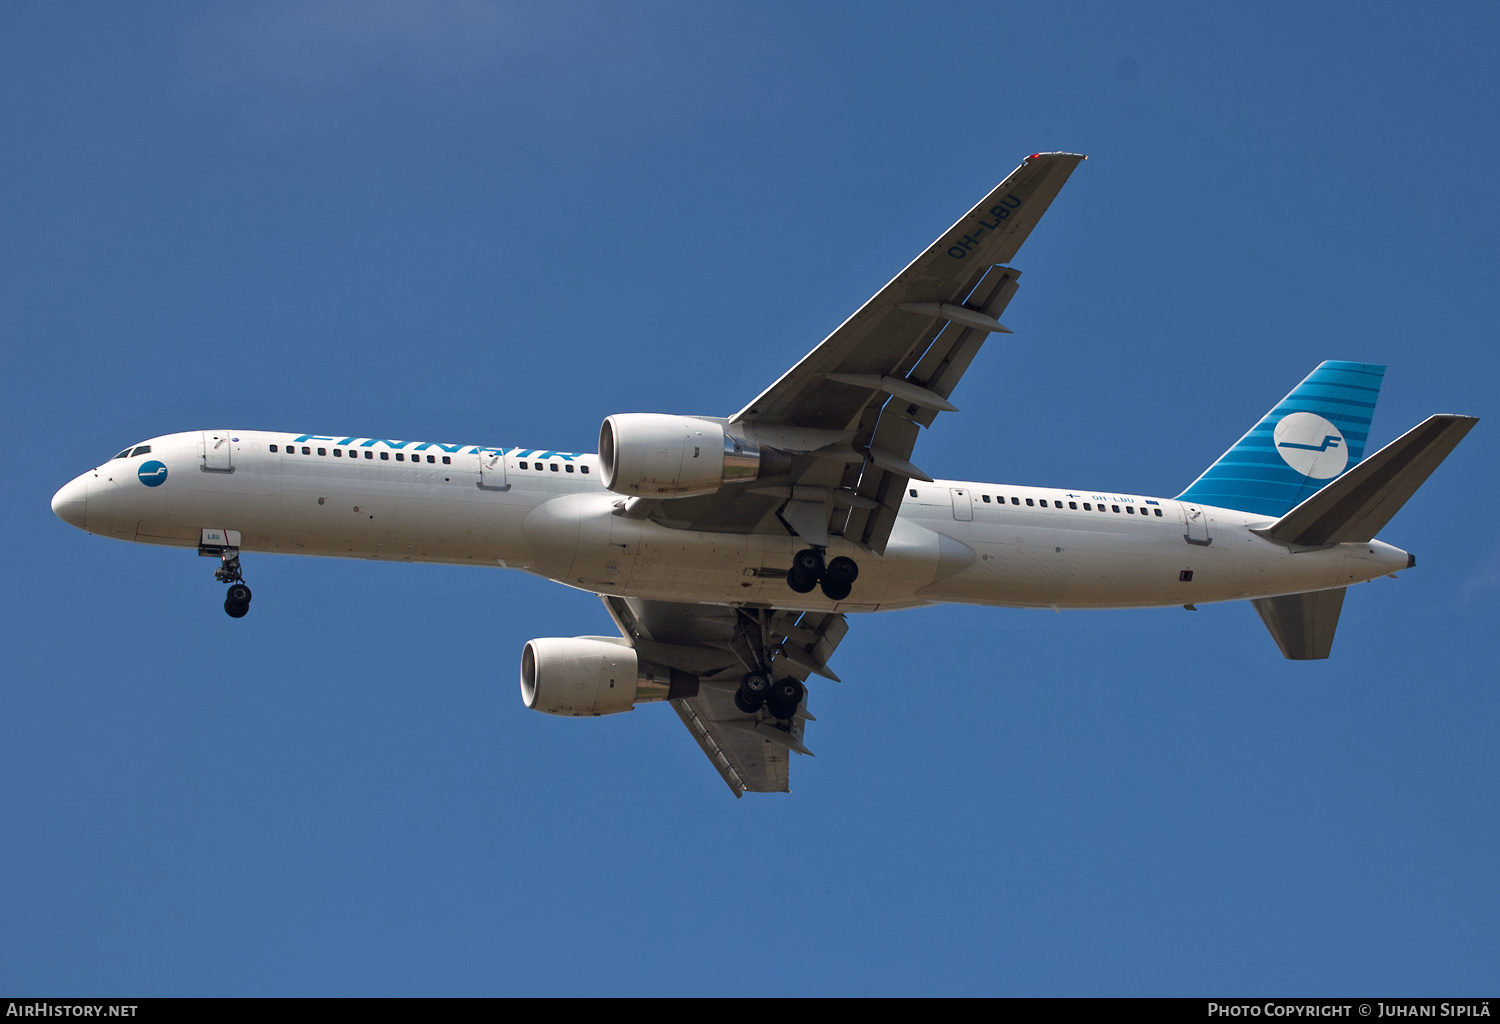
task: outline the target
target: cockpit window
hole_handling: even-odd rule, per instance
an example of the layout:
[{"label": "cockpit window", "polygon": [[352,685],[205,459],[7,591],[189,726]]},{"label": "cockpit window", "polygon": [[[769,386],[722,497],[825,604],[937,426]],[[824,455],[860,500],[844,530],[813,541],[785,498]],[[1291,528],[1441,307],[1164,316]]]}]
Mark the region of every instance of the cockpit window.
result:
[{"label": "cockpit window", "polygon": [[132,457],[150,453],[151,449],[151,445],[143,445],[135,447],[131,454]]},{"label": "cockpit window", "polygon": [[132,450],[130,447],[115,455],[114,459],[126,458],[130,455]]}]

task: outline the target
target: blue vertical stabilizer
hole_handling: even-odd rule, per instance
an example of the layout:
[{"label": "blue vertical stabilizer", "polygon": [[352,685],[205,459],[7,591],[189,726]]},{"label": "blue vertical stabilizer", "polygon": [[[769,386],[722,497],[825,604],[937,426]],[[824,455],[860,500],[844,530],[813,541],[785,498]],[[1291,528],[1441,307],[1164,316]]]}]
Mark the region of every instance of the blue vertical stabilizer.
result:
[{"label": "blue vertical stabilizer", "polygon": [[1385,368],[1381,365],[1339,361],[1324,361],[1178,497],[1183,501],[1280,517],[1362,459]]}]

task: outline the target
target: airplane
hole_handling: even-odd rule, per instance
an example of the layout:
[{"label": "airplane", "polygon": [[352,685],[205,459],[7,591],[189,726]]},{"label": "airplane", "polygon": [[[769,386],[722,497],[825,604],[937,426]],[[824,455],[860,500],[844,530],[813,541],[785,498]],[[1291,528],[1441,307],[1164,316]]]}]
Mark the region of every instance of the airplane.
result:
[{"label": "airplane", "polygon": [[806,754],[807,682],[813,676],[838,681],[829,661],[848,631],[847,615],[948,603],[1059,609],[1167,607],[1249,599],[1286,659],[1328,658],[1347,587],[1415,566],[1415,556],[1374,537],[1478,421],[1470,416],[1434,415],[1366,459],[1364,453],[1385,367],[1361,362],[1324,361],[1177,497],[931,478],[912,461],[918,436],[941,413],[958,411],[949,399],[988,335],[1011,333],[999,320],[1019,287],[1010,262],[1084,156],[1043,152],[1031,156],[781,378],[730,417],[621,412],[604,418],[597,453],[254,430],[200,430],[148,438],[63,486],[51,501],[57,517],[88,532],[135,542],[192,548],[215,559],[229,616],[244,617],[253,598],[242,573],[242,553],[274,553],[515,568],[600,596],[620,635],[532,639],[521,650],[520,686],[525,707],[555,715],[597,717],[660,701],[671,705],[733,793],[788,792],[791,754]]}]

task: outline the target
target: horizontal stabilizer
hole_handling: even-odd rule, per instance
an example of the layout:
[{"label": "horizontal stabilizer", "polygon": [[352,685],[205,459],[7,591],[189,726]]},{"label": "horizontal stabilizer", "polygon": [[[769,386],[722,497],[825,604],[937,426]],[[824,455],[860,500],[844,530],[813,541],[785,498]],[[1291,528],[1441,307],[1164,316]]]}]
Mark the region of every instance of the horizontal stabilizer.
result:
[{"label": "horizontal stabilizer", "polygon": [[1345,595],[1345,588],[1251,600],[1252,604],[1285,657],[1291,660],[1311,660],[1326,659],[1329,655]]},{"label": "horizontal stabilizer", "polygon": [[1253,532],[1278,542],[1308,546],[1372,540],[1479,420],[1472,416],[1434,415],[1318,491],[1269,527],[1256,528]]}]

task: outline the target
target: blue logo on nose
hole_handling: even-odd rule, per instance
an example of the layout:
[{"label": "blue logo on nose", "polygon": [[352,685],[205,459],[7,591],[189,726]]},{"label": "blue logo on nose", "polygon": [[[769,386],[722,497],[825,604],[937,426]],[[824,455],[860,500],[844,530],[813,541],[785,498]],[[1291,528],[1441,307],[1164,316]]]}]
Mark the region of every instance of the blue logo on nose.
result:
[{"label": "blue logo on nose", "polygon": [[151,460],[142,464],[138,471],[138,476],[142,483],[149,487],[155,487],[160,485],[166,480],[168,473],[167,467],[161,461]]}]

